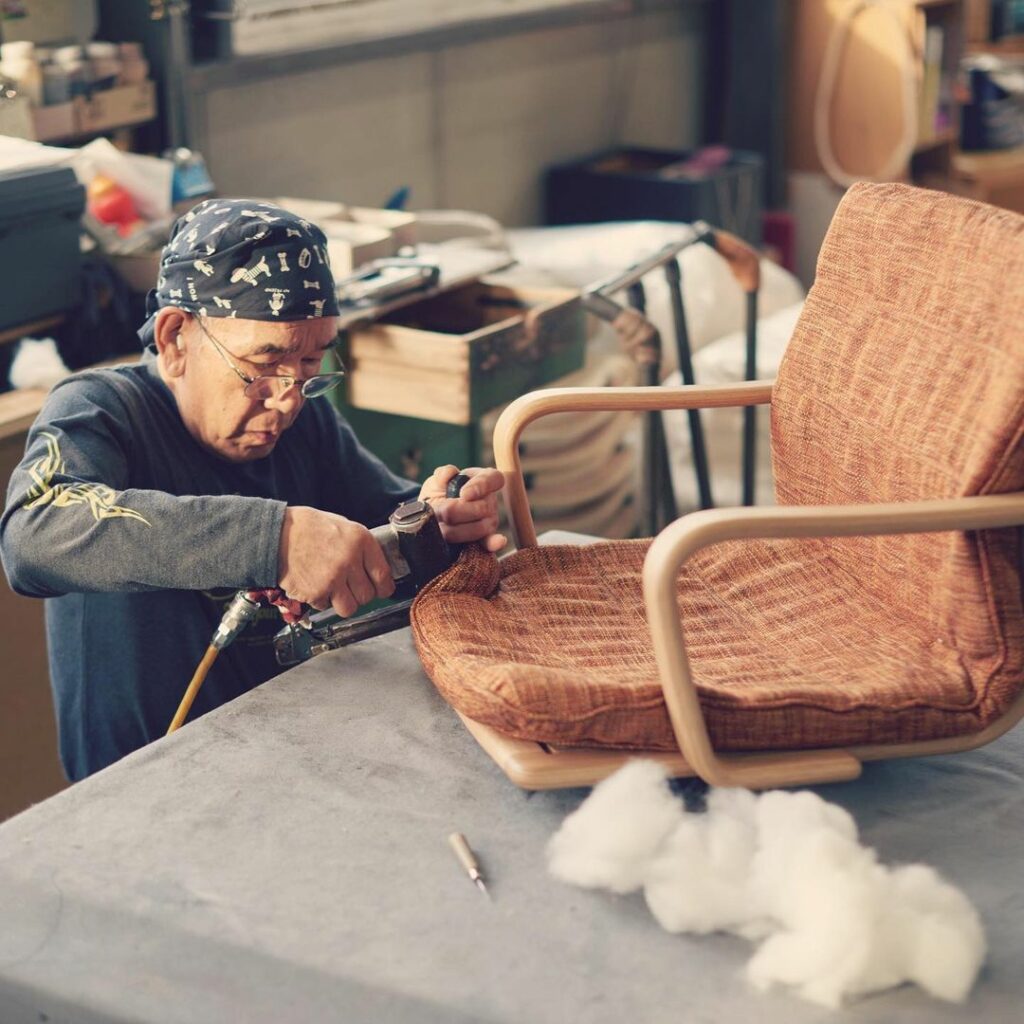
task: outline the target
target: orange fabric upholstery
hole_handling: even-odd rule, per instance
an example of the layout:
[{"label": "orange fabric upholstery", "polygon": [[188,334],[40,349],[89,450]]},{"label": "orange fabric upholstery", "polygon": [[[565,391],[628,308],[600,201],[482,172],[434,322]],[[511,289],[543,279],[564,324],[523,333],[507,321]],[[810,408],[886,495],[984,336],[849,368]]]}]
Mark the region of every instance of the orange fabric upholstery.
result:
[{"label": "orange fabric upholstery", "polygon": [[[816,280],[780,370],[772,402],[773,461],[780,504],[831,504],[912,500],[1024,490],[1024,218],[977,203],[901,185],[857,185],[843,199],[821,252]],[[702,551],[687,563],[679,581],[680,609],[692,667],[713,744],[721,750],[770,749],[913,741],[976,732],[1006,710],[1024,680],[1024,631],[1019,530],[869,538],[734,542]],[[639,583],[647,541],[524,550],[500,562],[475,549],[419,595],[412,613],[413,632],[425,667],[446,699],[463,713],[510,736],[559,744],[662,750],[676,747],[651,650]]]},{"label": "orange fabric upholstery", "polygon": [[[956,497],[1020,491],[1024,482],[1024,216],[975,202],[901,185],[859,185],[852,188],[838,210],[819,257],[817,278],[779,371],[772,402],[772,452],[778,502],[786,504],[837,504]],[[1024,672],[1024,613],[1021,602],[1019,530],[929,534],[849,539],[828,546],[838,572],[850,574],[897,618],[923,617],[936,640],[958,651],[978,692],[1016,690]]]}]

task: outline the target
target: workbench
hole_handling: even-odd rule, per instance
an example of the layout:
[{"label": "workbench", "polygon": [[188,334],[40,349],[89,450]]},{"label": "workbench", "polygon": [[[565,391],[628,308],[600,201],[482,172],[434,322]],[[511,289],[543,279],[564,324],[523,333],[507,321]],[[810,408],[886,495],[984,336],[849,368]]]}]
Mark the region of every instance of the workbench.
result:
[{"label": "workbench", "polygon": [[[625,897],[567,887],[546,874],[544,844],[585,795],[581,790],[528,794],[513,787],[479,748],[425,678],[406,629],[307,662],[0,826],[0,1021],[27,1022],[321,1022],[643,1022],[834,1022],[839,1017],[781,991],[760,996],[741,977],[752,947],[738,937],[675,937],[659,929],[639,895]],[[863,779],[818,790],[849,809],[885,863],[925,860],[966,891],[982,915],[992,952],[967,1006],[947,1006],[908,986],[855,1004],[842,1018],[854,1022],[1003,1022],[1019,1019],[1024,993],[1021,951],[1024,946],[1024,729],[966,755],[866,765]],[[494,898],[490,903],[464,875],[445,840],[453,830],[464,831],[480,859]]]}]

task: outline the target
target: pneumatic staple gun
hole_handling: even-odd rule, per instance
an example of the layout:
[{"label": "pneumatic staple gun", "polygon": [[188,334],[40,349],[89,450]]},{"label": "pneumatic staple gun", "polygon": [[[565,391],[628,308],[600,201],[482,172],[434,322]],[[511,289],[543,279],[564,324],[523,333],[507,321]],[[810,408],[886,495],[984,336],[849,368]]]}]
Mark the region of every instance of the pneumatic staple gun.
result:
[{"label": "pneumatic staple gun", "polygon": [[[417,499],[399,506],[390,516],[388,523],[370,530],[371,534],[380,545],[390,566],[398,602],[354,619],[345,619],[331,611],[319,611],[298,619],[292,610],[298,603],[289,601],[281,590],[239,591],[228,606],[171,722],[168,733],[175,731],[182,725],[209,670],[220,651],[229,645],[255,616],[263,600],[280,606],[288,625],[276,634],[273,641],[277,662],[283,666],[295,665],[316,655],[403,627],[408,623],[412,598],[420,588],[449,567],[457,555],[459,549],[446,543],[431,505]],[[470,477],[460,472],[448,483],[446,493],[447,498],[457,498]]]},{"label": "pneumatic staple gun", "polygon": [[[412,501],[401,506],[390,516],[388,524],[372,529],[371,533],[380,545],[390,565],[399,602],[353,619],[345,619],[330,610],[317,612],[300,621],[285,626],[274,638],[275,657],[280,665],[291,666],[325,652],[402,627],[408,623],[411,599],[420,588],[450,566],[457,552],[446,543],[431,507],[424,501]],[[457,497],[469,477],[460,473],[447,485],[447,497]]]}]

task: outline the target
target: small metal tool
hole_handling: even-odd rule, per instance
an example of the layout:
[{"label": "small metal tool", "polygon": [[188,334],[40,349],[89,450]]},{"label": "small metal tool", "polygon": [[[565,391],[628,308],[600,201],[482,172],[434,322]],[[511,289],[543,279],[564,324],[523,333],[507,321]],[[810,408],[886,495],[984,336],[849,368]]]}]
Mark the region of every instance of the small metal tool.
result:
[{"label": "small metal tool", "polygon": [[415,259],[392,257],[371,261],[352,274],[336,281],[336,291],[339,302],[343,305],[356,308],[371,307],[412,291],[428,289],[436,285],[440,277],[440,267]]},{"label": "small metal tool", "polygon": [[448,838],[449,843],[469,877],[490,900],[490,894],[486,887],[476,859],[464,835],[460,833],[451,833]]}]

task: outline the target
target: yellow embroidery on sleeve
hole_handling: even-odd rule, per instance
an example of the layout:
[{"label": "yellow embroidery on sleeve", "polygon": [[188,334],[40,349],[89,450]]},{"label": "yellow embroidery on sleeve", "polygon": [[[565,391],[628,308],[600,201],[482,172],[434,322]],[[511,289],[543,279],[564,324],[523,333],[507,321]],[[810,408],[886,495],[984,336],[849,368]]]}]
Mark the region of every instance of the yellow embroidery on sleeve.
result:
[{"label": "yellow embroidery on sleeve", "polygon": [[143,516],[131,509],[113,504],[116,492],[106,485],[94,483],[51,485],[55,475],[64,472],[65,466],[56,436],[48,432],[42,432],[46,442],[46,454],[34,462],[28,470],[33,483],[23,499],[23,507],[27,509],[41,507],[52,503],[57,508],[83,504],[88,506],[95,520],[99,521],[109,518],[130,518],[151,525]]}]

